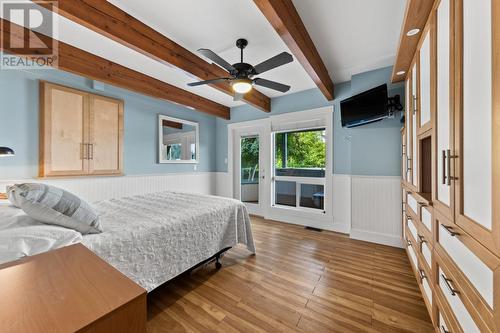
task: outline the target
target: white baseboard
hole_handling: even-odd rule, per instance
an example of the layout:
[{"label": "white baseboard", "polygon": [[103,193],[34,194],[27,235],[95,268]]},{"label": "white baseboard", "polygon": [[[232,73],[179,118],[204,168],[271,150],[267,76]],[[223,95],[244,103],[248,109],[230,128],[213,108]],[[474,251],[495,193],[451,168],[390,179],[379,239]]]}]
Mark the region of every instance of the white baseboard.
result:
[{"label": "white baseboard", "polygon": [[398,237],[390,234],[384,234],[375,232],[356,229],[351,229],[350,238],[384,245],[401,248],[404,248],[403,243],[402,237]]}]

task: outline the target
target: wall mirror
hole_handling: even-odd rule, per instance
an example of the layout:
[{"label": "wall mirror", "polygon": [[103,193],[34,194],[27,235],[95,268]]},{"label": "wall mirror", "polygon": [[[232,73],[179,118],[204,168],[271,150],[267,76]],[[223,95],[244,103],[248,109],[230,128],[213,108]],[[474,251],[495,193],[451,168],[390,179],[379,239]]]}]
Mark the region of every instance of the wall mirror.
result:
[{"label": "wall mirror", "polygon": [[199,157],[199,127],[198,123],[193,122],[167,116],[159,115],[158,120],[159,132],[159,159],[158,157],[159,163],[198,163]]}]

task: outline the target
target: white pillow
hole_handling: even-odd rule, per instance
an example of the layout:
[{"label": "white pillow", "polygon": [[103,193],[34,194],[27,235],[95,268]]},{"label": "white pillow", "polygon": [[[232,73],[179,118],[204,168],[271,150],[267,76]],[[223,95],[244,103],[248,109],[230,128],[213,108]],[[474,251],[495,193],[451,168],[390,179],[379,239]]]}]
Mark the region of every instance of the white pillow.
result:
[{"label": "white pillow", "polygon": [[82,242],[82,235],[78,232],[73,230],[55,226],[40,224],[41,225],[24,226],[0,230],[0,264],[16,260],[26,256],[34,255],[62,247]]},{"label": "white pillow", "polygon": [[9,197],[14,204],[19,206],[25,213],[34,219],[43,223],[57,225],[76,230],[83,234],[96,233],[102,232],[102,228],[97,214],[89,204],[80,198],[73,194],[57,187],[39,183],[27,183],[16,185],[9,189]]}]

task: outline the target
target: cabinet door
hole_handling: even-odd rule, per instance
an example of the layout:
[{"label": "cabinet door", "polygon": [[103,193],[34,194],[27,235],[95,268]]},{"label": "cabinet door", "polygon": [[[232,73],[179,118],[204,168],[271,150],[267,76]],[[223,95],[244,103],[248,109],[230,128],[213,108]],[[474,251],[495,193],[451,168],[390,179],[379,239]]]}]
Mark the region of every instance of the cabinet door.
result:
[{"label": "cabinet door", "polygon": [[431,49],[431,35],[430,28],[425,31],[424,39],[419,52],[419,58],[420,62],[419,69],[419,84],[420,98],[419,127],[424,131],[428,129],[430,125],[431,119]]},{"label": "cabinet door", "polygon": [[48,176],[61,176],[82,175],[86,173],[88,168],[88,164],[86,158],[85,142],[87,141],[87,132],[86,127],[88,116],[88,101],[87,94],[76,90],[44,82],[41,82],[40,87],[41,104],[40,127],[40,169],[39,173],[41,177]]},{"label": "cabinet door", "polygon": [[496,0],[457,0],[457,40],[458,82],[457,86],[462,92],[462,99],[457,99],[456,118],[458,123],[456,127],[457,161],[456,166],[458,170],[456,185],[456,223],[494,253],[500,256],[500,168],[500,53],[500,3]]},{"label": "cabinet door", "polygon": [[122,174],[122,157],[123,125],[123,103],[120,101],[100,96],[92,95],[90,98],[90,115],[89,164],[89,174],[99,175],[114,174]]},{"label": "cabinet door", "polygon": [[409,72],[406,79],[406,96],[405,133],[405,150],[406,154],[405,159],[406,157],[405,164],[405,179],[408,183],[412,183],[411,159],[412,161],[412,145],[411,140],[412,136],[411,133],[412,113],[413,105],[412,101],[411,88],[411,72]]},{"label": "cabinet door", "polygon": [[412,173],[412,184],[418,188],[418,163],[417,134],[418,100],[418,90],[417,86],[418,78],[417,63],[415,63],[412,68],[412,90],[411,88],[413,103],[412,102],[413,110],[411,116],[412,140],[412,165],[411,169]]},{"label": "cabinet door", "polygon": [[451,71],[453,68],[452,47],[451,34],[453,23],[451,12],[453,13],[452,0],[441,0],[437,8],[436,33],[437,43],[437,72],[436,99],[437,101],[435,130],[437,151],[436,162],[436,173],[437,177],[434,202],[435,208],[439,210],[450,220],[454,220],[453,202],[454,184],[452,180],[452,169],[449,163],[449,156],[454,155],[453,132],[453,76]]}]

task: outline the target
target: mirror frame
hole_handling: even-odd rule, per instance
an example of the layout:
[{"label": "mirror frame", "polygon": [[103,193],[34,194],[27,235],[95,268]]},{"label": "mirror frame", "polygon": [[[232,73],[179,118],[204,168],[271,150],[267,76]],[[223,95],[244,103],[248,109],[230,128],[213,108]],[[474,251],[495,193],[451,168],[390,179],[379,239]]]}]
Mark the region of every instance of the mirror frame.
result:
[{"label": "mirror frame", "polygon": [[[158,164],[198,164],[199,162],[200,153],[199,148],[200,148],[199,139],[199,124],[196,122],[189,121],[160,114],[158,116]],[[171,121],[180,123],[188,125],[195,127],[196,145],[196,160],[166,160],[162,158],[163,133],[163,120]]]}]

